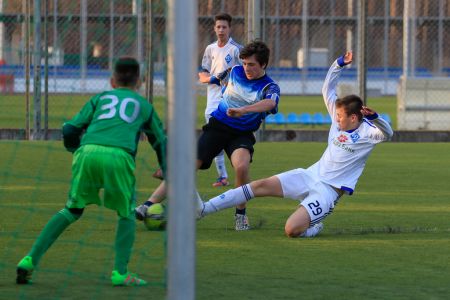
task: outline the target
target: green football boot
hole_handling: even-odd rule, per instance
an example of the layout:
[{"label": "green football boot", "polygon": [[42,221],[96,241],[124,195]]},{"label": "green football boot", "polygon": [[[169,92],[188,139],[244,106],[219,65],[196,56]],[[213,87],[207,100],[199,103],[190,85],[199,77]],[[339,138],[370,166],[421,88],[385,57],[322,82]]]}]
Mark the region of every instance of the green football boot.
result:
[{"label": "green football boot", "polygon": [[119,272],[115,270],[113,271],[112,272],[111,279],[113,287],[114,286],[143,286],[148,285],[146,281],[140,278],[135,274],[128,272],[122,276]]},{"label": "green football boot", "polygon": [[32,262],[32,257],[30,256],[26,256],[18,263],[17,268],[17,272],[16,283],[19,284],[27,284],[32,283],[31,279],[33,270],[34,270],[34,266]]}]

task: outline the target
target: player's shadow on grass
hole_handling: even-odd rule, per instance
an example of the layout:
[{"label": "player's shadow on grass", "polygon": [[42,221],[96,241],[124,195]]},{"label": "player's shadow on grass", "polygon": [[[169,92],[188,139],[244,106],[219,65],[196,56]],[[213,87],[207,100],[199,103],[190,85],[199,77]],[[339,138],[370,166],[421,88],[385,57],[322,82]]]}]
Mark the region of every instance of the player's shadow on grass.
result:
[{"label": "player's shadow on grass", "polygon": [[350,229],[336,228],[332,228],[328,230],[328,235],[357,235],[380,234],[392,234],[413,233],[431,233],[429,232],[435,233],[445,231],[449,231],[444,229],[440,229],[436,227],[406,227],[386,225],[382,227],[363,227]]}]

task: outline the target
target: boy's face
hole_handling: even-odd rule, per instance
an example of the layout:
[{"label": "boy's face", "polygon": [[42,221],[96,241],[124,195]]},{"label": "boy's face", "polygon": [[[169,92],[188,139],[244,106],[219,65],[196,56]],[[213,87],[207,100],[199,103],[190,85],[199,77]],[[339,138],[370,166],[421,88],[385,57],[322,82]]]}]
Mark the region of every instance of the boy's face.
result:
[{"label": "boy's face", "polygon": [[229,39],[230,33],[230,27],[227,21],[223,20],[217,20],[215,23],[214,30],[219,41],[226,41]]},{"label": "boy's face", "polygon": [[261,65],[256,59],[255,55],[252,55],[252,56],[245,58],[242,59],[242,63],[247,79],[251,80],[260,78],[261,77],[265,74],[265,70],[264,69],[265,65]]},{"label": "boy's face", "polygon": [[340,108],[336,108],[336,121],[340,130],[342,131],[346,131],[354,129],[358,127],[359,126],[359,122],[358,118],[356,114],[347,115],[346,111],[345,111],[344,107],[338,107]]}]

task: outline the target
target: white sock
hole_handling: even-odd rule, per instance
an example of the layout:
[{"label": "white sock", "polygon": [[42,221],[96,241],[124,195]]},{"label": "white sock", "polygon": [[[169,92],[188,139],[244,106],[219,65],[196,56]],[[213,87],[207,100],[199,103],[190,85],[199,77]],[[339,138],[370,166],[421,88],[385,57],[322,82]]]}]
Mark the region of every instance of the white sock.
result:
[{"label": "white sock", "polygon": [[309,227],[306,231],[302,233],[299,237],[313,237],[319,234],[323,228],[323,223],[318,223],[313,226]]},{"label": "white sock", "polygon": [[224,153],[223,149],[215,158],[215,161],[216,167],[219,177],[226,178],[228,178],[225,162]]},{"label": "white sock", "polygon": [[215,197],[204,203],[204,208],[202,213],[202,217],[203,216],[228,208],[234,207],[245,203],[255,197],[251,189],[249,183],[240,187],[226,191],[226,192],[220,195]]}]

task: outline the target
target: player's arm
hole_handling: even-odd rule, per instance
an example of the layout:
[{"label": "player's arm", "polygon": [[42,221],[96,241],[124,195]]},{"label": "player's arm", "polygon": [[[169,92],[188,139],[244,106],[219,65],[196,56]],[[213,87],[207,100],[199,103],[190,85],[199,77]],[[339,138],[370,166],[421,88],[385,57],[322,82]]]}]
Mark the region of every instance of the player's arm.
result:
[{"label": "player's arm", "polygon": [[204,69],[202,71],[198,73],[199,81],[202,83],[215,84],[220,86],[222,81],[228,76],[229,70],[230,69],[225,70],[217,75],[211,75],[208,70]]},{"label": "player's arm", "polygon": [[147,137],[149,142],[156,153],[159,165],[163,172],[163,174],[166,174],[166,158],[167,138],[163,128],[162,122],[154,109],[152,109],[152,112],[147,122],[143,125],[143,130]]},{"label": "player's arm", "polygon": [[63,124],[62,130],[64,147],[70,152],[75,152],[79,148],[81,140],[81,136],[83,132],[89,125],[92,120],[96,105],[95,103],[95,99],[93,98],[85,104],[79,113],[71,120]]},{"label": "player's arm", "polygon": [[254,104],[242,107],[236,108],[229,108],[227,111],[227,115],[231,117],[240,117],[247,113],[254,113],[269,112],[273,114],[277,112],[278,108],[278,104],[280,96],[280,90],[277,84],[273,84],[268,87],[264,96],[264,99]]},{"label": "player's arm", "polygon": [[210,51],[210,47],[208,46],[205,50],[204,54],[202,58],[201,70],[198,74],[199,80],[202,83],[210,83],[210,79],[212,75],[210,72],[212,64],[212,59]]},{"label": "player's arm", "polygon": [[379,116],[375,111],[370,108],[366,106],[362,106],[361,112],[365,118],[366,118],[373,123],[376,127],[376,129],[371,136],[372,139],[376,141],[384,141],[389,140],[392,138],[393,134],[393,130],[389,123],[385,120],[379,117]]},{"label": "player's arm", "polygon": [[336,88],[338,83],[341,72],[345,66],[351,63],[353,56],[352,52],[348,51],[344,55],[338,58],[331,66],[327,74],[323,85],[322,92],[325,103],[330,114],[333,115],[334,104],[337,98]]}]

